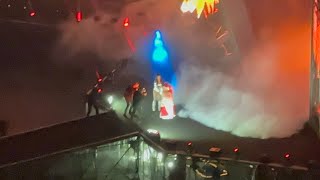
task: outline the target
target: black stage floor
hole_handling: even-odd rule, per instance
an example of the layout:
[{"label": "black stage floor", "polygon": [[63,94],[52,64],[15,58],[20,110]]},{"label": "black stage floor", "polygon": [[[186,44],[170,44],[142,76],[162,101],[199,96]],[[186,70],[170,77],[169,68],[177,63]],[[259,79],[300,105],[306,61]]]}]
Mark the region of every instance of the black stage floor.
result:
[{"label": "black stage floor", "polygon": [[[209,155],[209,147],[218,147],[222,149],[221,157],[235,159],[233,151],[235,147],[239,148],[239,159],[247,161],[256,162],[264,155],[268,155],[273,163],[284,165],[289,163],[284,160],[284,153],[290,153],[292,165],[307,166],[308,161],[313,160],[320,162],[320,141],[314,132],[307,126],[299,133],[289,138],[277,139],[268,139],[264,140],[249,138],[242,138],[234,136],[229,133],[215,130],[204,126],[190,119],[176,118],[172,120],[160,120],[157,115],[145,114],[143,118],[126,119],[120,114],[121,110],[117,113],[111,112],[97,116],[67,122],[16,135],[7,137],[0,138],[0,151],[2,155],[0,159],[0,165],[16,162],[65,151],[69,149],[82,147],[101,142],[108,143],[112,138],[126,135],[139,134],[141,128],[145,130],[150,129],[155,129],[159,131],[162,139],[161,146],[168,140],[177,144],[176,149],[171,149],[175,146],[163,146],[166,150],[173,151],[173,150],[182,151],[186,151],[186,143],[191,141],[197,154]],[[133,122],[141,127],[136,127]]]},{"label": "black stage floor", "polygon": [[258,162],[262,156],[266,155],[271,159],[272,163],[281,164],[288,164],[288,160],[284,159],[284,155],[288,153],[290,154],[290,163],[301,166],[306,166],[309,160],[315,160],[320,163],[320,141],[315,132],[307,125],[299,133],[287,138],[277,139],[274,138],[270,139],[266,139],[244,138],[235,136],[229,133],[209,128],[201,124],[190,119],[185,119],[177,117],[172,120],[163,120],[159,118],[157,113],[155,114],[149,114],[142,117],[133,119],[143,130],[154,129],[159,131],[162,139],[173,141],[177,143],[178,150],[186,150],[186,143],[191,141],[195,149],[196,153],[208,155],[210,147],[217,147],[221,148],[223,152],[221,156],[229,158],[235,158],[234,148],[239,148],[238,158],[242,160]]}]

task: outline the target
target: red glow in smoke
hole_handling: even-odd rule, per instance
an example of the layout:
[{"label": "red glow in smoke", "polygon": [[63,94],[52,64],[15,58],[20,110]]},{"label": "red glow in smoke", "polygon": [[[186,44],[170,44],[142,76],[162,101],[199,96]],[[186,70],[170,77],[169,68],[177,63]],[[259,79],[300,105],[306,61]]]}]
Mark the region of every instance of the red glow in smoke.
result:
[{"label": "red glow in smoke", "polygon": [[134,53],[135,51],[136,50],[134,45],[128,34],[125,32],[124,33],[124,34],[126,38],[128,44],[132,52]]},{"label": "red glow in smoke", "polygon": [[[135,48],[134,44],[127,32],[125,30],[124,35],[126,38],[128,44],[132,52],[134,53],[136,49]],[[126,29],[129,25],[129,19],[127,16],[124,20],[123,25]]]}]

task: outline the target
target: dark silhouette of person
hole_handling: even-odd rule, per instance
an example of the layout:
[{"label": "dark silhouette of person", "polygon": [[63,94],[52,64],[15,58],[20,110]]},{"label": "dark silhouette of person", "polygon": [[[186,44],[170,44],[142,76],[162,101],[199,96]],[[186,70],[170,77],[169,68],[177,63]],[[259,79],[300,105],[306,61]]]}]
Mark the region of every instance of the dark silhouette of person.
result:
[{"label": "dark silhouette of person", "polygon": [[0,120],[0,137],[7,135],[8,125],[8,121]]},{"label": "dark silhouette of person", "polygon": [[134,118],[132,117],[136,116],[136,112],[139,107],[140,107],[142,99],[147,95],[147,92],[145,88],[140,89],[142,90],[138,89],[137,88],[133,95],[132,107],[131,105],[129,112],[131,114],[131,118]]},{"label": "dark silhouette of person", "polygon": [[130,110],[132,106],[133,96],[135,91],[139,89],[139,85],[141,85],[137,82],[133,84],[128,86],[125,91],[124,93],[124,97],[126,102],[126,107],[123,115],[125,116],[123,117],[127,117],[127,112],[129,109],[130,107]]},{"label": "dark silhouette of person", "polygon": [[94,88],[90,90],[87,94],[87,102],[88,104],[87,117],[91,115],[90,114],[92,110],[93,106],[95,110],[96,111],[96,115],[100,114],[99,113],[98,99],[99,99],[101,91],[103,90],[97,87],[94,87]]}]

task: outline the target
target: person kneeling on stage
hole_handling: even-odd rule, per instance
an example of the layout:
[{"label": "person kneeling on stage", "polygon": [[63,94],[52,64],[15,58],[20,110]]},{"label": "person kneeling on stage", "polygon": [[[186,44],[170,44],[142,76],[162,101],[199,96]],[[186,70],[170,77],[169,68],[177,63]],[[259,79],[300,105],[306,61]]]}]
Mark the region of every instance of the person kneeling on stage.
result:
[{"label": "person kneeling on stage", "polygon": [[94,87],[94,88],[88,91],[87,94],[87,103],[88,107],[87,112],[87,117],[89,117],[92,110],[92,107],[94,107],[96,111],[96,115],[100,114],[99,113],[99,109],[98,100],[100,96],[100,94],[102,90],[100,88],[96,87]]},{"label": "person kneeling on stage", "polygon": [[[162,85],[163,85],[161,76],[158,73],[157,75],[154,82],[153,95],[152,107],[152,111],[155,112],[156,110],[156,108],[159,112],[160,110],[162,95]],[[156,107],[157,105],[157,108]]]},{"label": "person kneeling on stage", "polygon": [[147,96],[147,92],[145,88],[140,89],[142,90],[137,89],[134,93],[133,96],[132,105],[129,111],[130,115],[131,113],[131,117],[132,119],[135,115],[136,117],[136,112],[140,107],[142,99],[146,96]]},{"label": "person kneeling on stage", "polygon": [[134,92],[138,90],[140,85],[138,82],[134,83],[133,85],[129,85],[126,89],[124,93],[124,97],[126,102],[126,107],[123,115],[125,116],[123,117],[127,117],[127,111],[131,108],[133,99]]},{"label": "person kneeling on stage", "polygon": [[173,87],[168,83],[164,83],[162,95],[161,104],[160,118],[163,119],[172,119],[176,116],[175,113],[175,107],[173,97]]}]

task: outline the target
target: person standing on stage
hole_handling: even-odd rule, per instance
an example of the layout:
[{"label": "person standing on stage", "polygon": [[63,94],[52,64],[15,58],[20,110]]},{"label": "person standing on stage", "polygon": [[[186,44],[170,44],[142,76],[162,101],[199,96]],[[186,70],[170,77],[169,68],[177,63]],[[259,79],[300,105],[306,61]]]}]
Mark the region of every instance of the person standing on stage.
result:
[{"label": "person standing on stage", "polygon": [[155,112],[157,108],[158,111],[160,111],[162,95],[162,91],[163,91],[162,87],[163,85],[162,78],[159,73],[158,75],[157,73],[157,75],[154,82],[153,94],[152,111]]},{"label": "person standing on stage", "polygon": [[100,96],[100,94],[102,90],[101,88],[95,87],[94,88],[88,91],[87,94],[87,103],[88,107],[87,112],[87,117],[89,117],[92,110],[92,107],[94,107],[96,111],[96,115],[100,114],[99,113],[99,109],[98,100]]},{"label": "person standing on stage", "polygon": [[134,92],[138,90],[140,85],[138,82],[134,83],[133,85],[129,85],[126,89],[124,93],[124,97],[126,102],[126,107],[123,115],[125,116],[123,117],[127,117],[127,111],[131,108],[133,99]]},{"label": "person standing on stage", "polygon": [[147,92],[145,88],[140,89],[136,89],[133,95],[132,105],[129,111],[130,115],[131,113],[131,117],[132,119],[135,115],[136,117],[136,111],[137,111],[139,107],[140,109],[141,102],[146,95],[147,97]]},{"label": "person standing on stage", "polygon": [[162,96],[161,103],[160,118],[163,119],[169,120],[174,118],[176,116],[175,111],[174,97],[173,87],[168,83],[164,83],[163,87],[163,91]]}]

